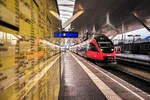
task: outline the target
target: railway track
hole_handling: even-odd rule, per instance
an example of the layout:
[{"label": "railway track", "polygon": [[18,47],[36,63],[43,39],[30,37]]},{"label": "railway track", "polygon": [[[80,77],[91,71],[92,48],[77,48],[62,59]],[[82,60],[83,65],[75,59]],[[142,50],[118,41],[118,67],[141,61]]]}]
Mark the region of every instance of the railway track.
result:
[{"label": "railway track", "polygon": [[94,63],[97,65],[108,71],[124,80],[130,83],[139,88],[148,93],[150,93],[150,71],[148,70],[142,69],[142,68],[138,66],[138,67],[131,65],[133,66],[129,66],[129,64],[125,65],[127,64],[121,64],[119,63],[115,65],[111,66],[112,65],[106,66],[101,66],[101,64]]},{"label": "railway track", "polygon": [[115,69],[119,70],[120,71],[130,75],[138,78],[145,81],[150,83],[150,72],[146,70],[141,69],[134,67],[136,68],[132,67],[119,64],[117,65],[116,65]]},{"label": "railway track", "polygon": [[128,82],[136,87],[137,87],[146,92],[150,94],[150,68],[149,70],[147,66],[142,67],[140,64],[130,63],[132,62],[128,63],[127,62],[125,63],[126,62],[123,63],[119,61],[120,62],[116,62],[118,63],[112,66],[113,65],[109,65],[105,66],[104,64],[96,63],[93,61],[79,55],[77,55],[93,63],[115,75],[120,78]]}]

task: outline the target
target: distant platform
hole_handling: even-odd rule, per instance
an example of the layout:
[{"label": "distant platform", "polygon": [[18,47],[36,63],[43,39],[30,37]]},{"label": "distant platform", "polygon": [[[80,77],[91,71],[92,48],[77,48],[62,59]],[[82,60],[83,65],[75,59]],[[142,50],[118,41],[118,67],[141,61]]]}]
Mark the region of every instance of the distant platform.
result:
[{"label": "distant platform", "polygon": [[135,54],[122,53],[120,54],[116,54],[116,56],[124,57],[131,58],[139,60],[150,61],[150,55],[147,55]]}]

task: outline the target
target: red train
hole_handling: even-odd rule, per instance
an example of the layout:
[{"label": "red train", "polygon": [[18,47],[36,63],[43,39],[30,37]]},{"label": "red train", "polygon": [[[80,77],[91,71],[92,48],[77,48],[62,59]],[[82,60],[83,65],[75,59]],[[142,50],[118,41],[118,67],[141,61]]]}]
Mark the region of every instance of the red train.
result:
[{"label": "red train", "polygon": [[93,38],[79,44],[73,47],[71,47],[71,50],[75,52],[80,55],[89,59],[91,59],[98,62],[113,63],[117,62],[116,61],[116,57],[113,43],[112,42],[109,38],[104,35],[97,35],[93,37]]}]

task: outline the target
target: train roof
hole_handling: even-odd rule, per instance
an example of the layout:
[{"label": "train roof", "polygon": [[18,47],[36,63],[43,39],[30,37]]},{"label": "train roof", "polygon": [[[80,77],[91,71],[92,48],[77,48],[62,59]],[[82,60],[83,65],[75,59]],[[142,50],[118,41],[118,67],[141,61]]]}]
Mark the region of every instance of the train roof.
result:
[{"label": "train roof", "polygon": [[97,34],[96,36],[95,34],[93,38],[95,39],[99,39],[101,37],[105,37],[103,38],[108,39],[108,37],[106,35],[102,34]]}]

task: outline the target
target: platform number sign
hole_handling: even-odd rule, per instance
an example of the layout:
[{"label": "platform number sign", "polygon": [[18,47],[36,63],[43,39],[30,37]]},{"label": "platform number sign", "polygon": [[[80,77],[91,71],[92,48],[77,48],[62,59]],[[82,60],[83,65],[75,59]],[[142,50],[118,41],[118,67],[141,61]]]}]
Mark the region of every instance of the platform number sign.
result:
[{"label": "platform number sign", "polygon": [[54,35],[54,37],[65,38],[78,38],[78,32],[55,32]]}]

